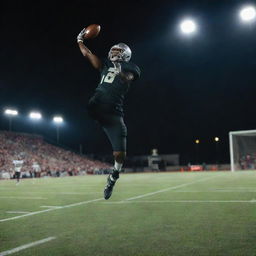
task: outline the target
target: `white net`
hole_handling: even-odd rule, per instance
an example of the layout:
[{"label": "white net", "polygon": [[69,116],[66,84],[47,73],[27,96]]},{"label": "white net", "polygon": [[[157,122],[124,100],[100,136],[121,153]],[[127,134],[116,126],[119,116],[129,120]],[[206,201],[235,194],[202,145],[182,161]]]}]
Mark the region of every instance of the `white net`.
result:
[{"label": "white net", "polygon": [[251,130],[247,131],[237,131],[231,132],[229,133],[230,149],[231,171],[242,170],[255,170],[256,168],[256,130]]}]

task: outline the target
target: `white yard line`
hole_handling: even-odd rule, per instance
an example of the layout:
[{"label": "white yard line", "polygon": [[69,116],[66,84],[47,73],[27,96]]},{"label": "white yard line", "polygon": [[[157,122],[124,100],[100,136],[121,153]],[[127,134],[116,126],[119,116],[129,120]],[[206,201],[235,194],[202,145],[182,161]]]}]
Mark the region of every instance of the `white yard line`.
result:
[{"label": "white yard line", "polygon": [[27,213],[31,213],[27,211],[6,211],[6,213],[17,214],[21,213],[22,215],[22,213],[26,214]]},{"label": "white yard line", "polygon": [[140,203],[256,203],[256,200],[252,199],[253,200],[162,200],[144,201],[140,200],[132,201],[124,201],[106,202],[100,202],[106,204],[108,204],[106,203],[115,204]]},{"label": "white yard line", "polygon": [[210,190],[206,190],[204,191],[172,191],[175,193],[256,193],[256,190],[252,191],[248,191],[250,190],[246,191],[234,190],[215,190],[217,191]]},{"label": "white yard line", "polygon": [[13,249],[1,252],[0,251],[0,256],[4,256],[12,254],[28,248],[36,246],[50,241],[56,239],[56,237],[50,237],[40,240],[27,244],[14,248]]},{"label": "white yard line", "polygon": [[37,197],[19,197],[5,196],[0,196],[0,200],[1,198],[4,199],[27,199],[25,200],[30,199],[28,200],[32,199],[30,200],[37,199],[44,200],[49,198]]},{"label": "white yard line", "polygon": [[123,201],[128,201],[142,198],[150,196],[161,193],[177,189],[183,187],[184,187],[197,183],[211,179],[221,176],[219,175],[217,176],[209,177],[197,180],[196,181],[182,184],[172,187],[171,187],[164,189],[153,192],[148,193],[140,195],[126,199]]},{"label": "white yard line", "polygon": [[0,219],[0,222],[4,222],[12,220],[18,219],[29,216],[40,214],[46,212],[48,212],[61,209],[68,208],[72,207],[86,204],[99,201],[104,200],[103,198],[100,198],[96,199],[85,201],[80,202],[72,204],[61,206],[57,208],[52,208],[44,210],[32,212],[27,214],[22,215],[9,218],[4,219]]},{"label": "white yard line", "polygon": [[61,206],[39,206],[42,208],[61,208]]}]

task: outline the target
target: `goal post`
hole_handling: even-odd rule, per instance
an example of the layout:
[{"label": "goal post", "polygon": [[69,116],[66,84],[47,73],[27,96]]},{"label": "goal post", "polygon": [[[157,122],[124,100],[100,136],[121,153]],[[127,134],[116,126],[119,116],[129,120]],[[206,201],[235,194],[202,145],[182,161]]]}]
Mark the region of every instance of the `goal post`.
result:
[{"label": "goal post", "polygon": [[256,130],[246,130],[242,131],[233,131],[229,132],[230,159],[231,171],[233,171],[245,169],[255,169],[256,167]]}]

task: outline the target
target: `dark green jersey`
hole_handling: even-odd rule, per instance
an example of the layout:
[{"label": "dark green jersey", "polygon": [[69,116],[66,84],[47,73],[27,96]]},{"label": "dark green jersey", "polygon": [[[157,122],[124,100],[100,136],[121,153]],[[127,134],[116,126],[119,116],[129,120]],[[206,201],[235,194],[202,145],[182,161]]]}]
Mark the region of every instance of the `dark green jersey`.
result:
[{"label": "dark green jersey", "polygon": [[[114,105],[115,108],[121,115],[123,111],[123,103],[124,97],[128,90],[131,82],[124,80],[121,76],[116,73],[116,70],[114,65],[109,59],[105,59],[102,63],[102,69],[100,70],[101,74],[101,80],[96,89],[93,98],[99,103]],[[120,62],[122,72],[126,73],[128,72],[132,73],[134,77],[134,81],[140,77],[140,69],[135,64],[128,62]]]}]

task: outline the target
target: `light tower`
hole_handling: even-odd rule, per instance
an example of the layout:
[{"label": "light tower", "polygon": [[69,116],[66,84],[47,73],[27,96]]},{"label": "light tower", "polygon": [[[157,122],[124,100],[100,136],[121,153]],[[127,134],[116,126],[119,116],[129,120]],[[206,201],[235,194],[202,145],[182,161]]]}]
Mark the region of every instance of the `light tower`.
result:
[{"label": "light tower", "polygon": [[29,117],[34,120],[40,120],[42,117],[41,113],[39,112],[30,112]]},{"label": "light tower", "polygon": [[199,147],[200,141],[201,140],[197,139],[195,141],[195,164],[198,164],[199,158]]},{"label": "light tower", "polygon": [[216,163],[217,165],[219,161],[218,157],[219,159],[219,141],[220,141],[219,137],[215,137],[214,139],[215,143],[215,147],[216,159]]},{"label": "light tower", "polygon": [[40,120],[42,119],[42,117],[41,113],[36,111],[33,111],[29,113],[29,117],[33,122],[33,133],[35,133],[35,123]]},{"label": "light tower", "polygon": [[60,126],[63,122],[63,118],[60,116],[54,116],[53,119],[54,124],[55,122],[56,128],[56,140],[59,145],[59,128]]},{"label": "light tower", "polygon": [[18,111],[14,109],[11,109],[7,108],[6,110],[5,108],[4,114],[8,117],[9,121],[9,131],[13,130],[12,129],[12,118],[18,115]]}]

